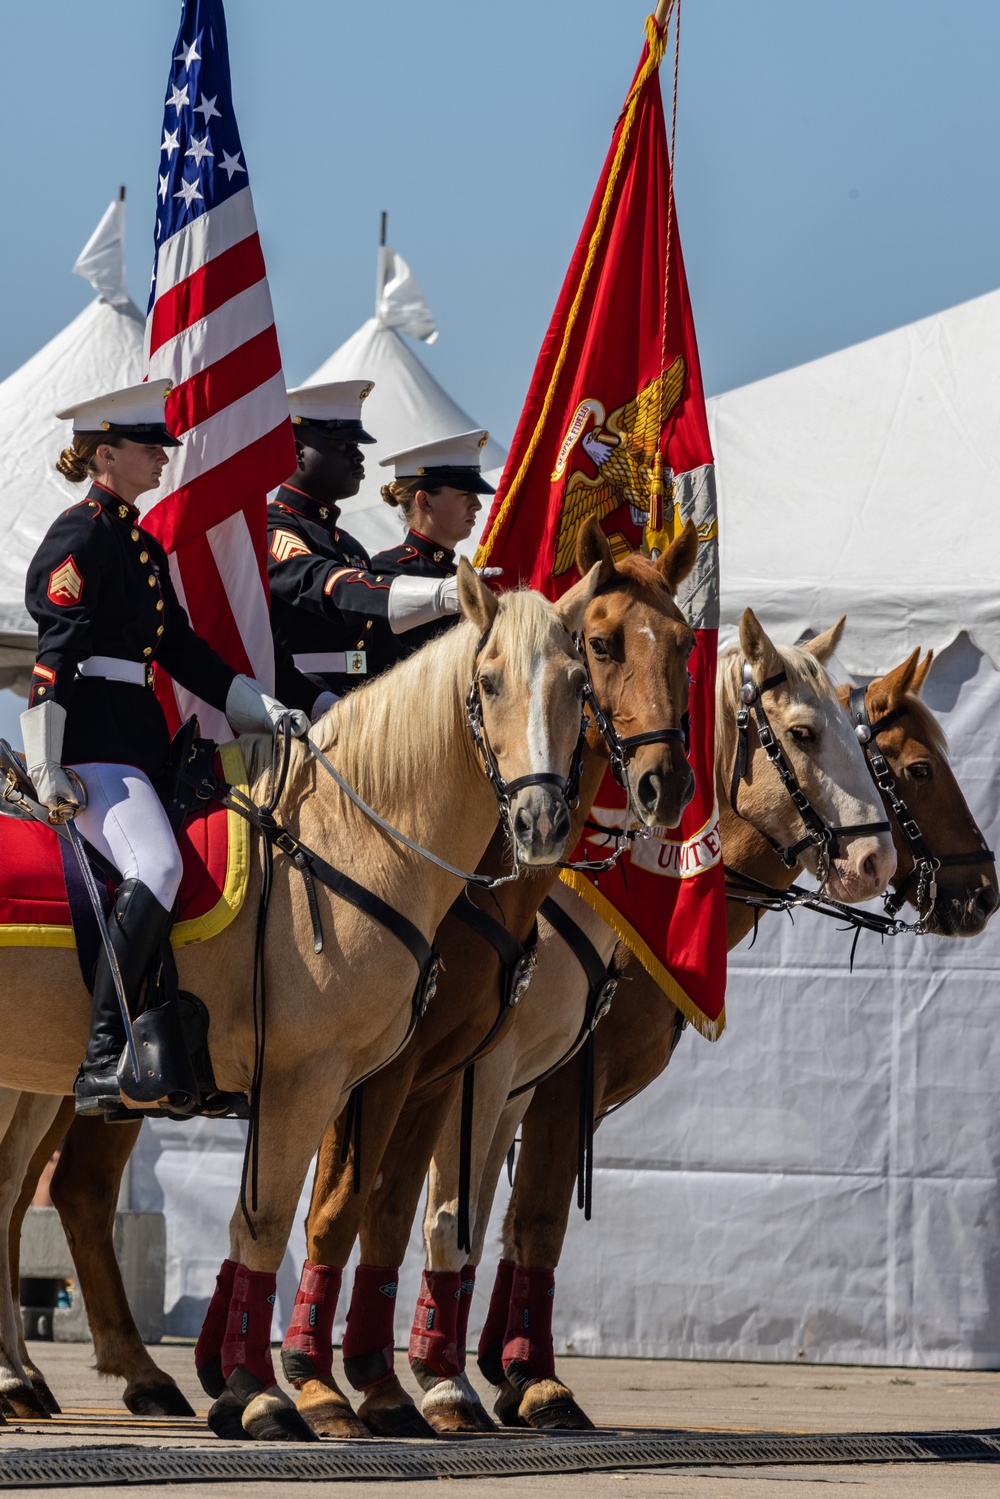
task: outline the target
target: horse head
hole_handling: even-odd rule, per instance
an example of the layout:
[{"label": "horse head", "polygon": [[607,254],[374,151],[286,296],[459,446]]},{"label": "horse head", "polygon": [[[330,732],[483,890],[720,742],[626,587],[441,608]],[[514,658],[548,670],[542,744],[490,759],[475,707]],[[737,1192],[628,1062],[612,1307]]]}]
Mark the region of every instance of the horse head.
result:
[{"label": "horse head", "polygon": [[[930,651],[921,663],[919,648],[891,672],[870,682],[865,692],[867,715],[876,732],[873,745],[886,761],[895,786],[894,795],[904,806],[911,823],[911,838],[905,835],[886,798],[898,858],[892,887],[922,914],[924,930],[945,936],[964,937],[979,934],[1000,902],[996,868],[948,760],[944,731],[919,696],[934,657]],[[932,903],[921,911],[919,870],[912,842],[913,826],[931,858],[943,861],[936,873],[936,893]],[[847,705],[850,688],[837,689],[842,703]],[[879,728],[880,720],[891,719],[884,729]]]},{"label": "horse head", "polygon": [[[883,807],[869,774],[862,749],[840,704],[833,684],[822,664],[832,653],[843,629],[844,619],[801,647],[775,646],[748,607],[741,618],[739,647],[731,647],[720,659],[717,686],[717,770],[735,811],[787,855],[796,850],[796,859],[823,881],[829,896],[850,903],[872,899],[885,890],[897,863],[889,831],[854,831],[884,821]],[[739,751],[737,715],[755,690],[777,745],[810,809],[834,835],[824,847],[807,839],[810,829],[795,798],[762,744],[756,716],[747,715],[745,774],[733,775]],[[751,681],[744,679],[744,661]]]},{"label": "horse head", "polygon": [[[577,540],[577,567],[580,573],[597,572],[597,582],[583,618],[583,647],[596,700],[616,737],[625,742],[623,774],[633,814],[647,827],[675,828],[694,792],[694,778],[686,756],[685,739],[689,697],[688,661],[697,641],[674,599],[675,590],[694,565],[698,543],[698,531],[690,519],[655,563],[635,553],[616,561],[595,517],[582,526]],[[595,749],[602,739],[597,727],[592,725],[587,738]],[[638,738],[649,738],[647,744],[627,743]]]},{"label": "horse head", "polygon": [[535,592],[512,590],[497,598],[463,558],[458,570],[460,610],[479,632],[470,714],[479,714],[481,725],[480,752],[506,818],[519,860],[526,865],[550,865],[562,857],[570,830],[570,803],[577,794],[581,743],[582,699],[587,673],[572,638],[598,582],[598,568],[593,568],[554,605]]}]

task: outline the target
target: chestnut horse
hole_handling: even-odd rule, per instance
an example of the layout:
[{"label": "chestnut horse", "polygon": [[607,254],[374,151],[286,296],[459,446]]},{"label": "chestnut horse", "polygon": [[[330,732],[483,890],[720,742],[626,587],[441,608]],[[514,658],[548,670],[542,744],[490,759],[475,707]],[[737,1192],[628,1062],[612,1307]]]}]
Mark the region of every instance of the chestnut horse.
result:
[{"label": "chestnut horse", "polygon": [[[503,1252],[488,1321],[480,1345],[480,1366],[499,1388],[495,1410],[505,1423],[563,1427],[590,1426],[565,1385],[555,1378],[550,1330],[543,1327],[524,1367],[515,1368],[516,1387],[504,1374],[516,1336],[509,1292],[521,1266],[528,1274],[520,1295],[530,1294],[533,1280],[550,1280],[561,1255],[577,1170],[575,1122],[581,1086],[580,1057],[537,1088],[523,1119],[521,1151],[504,1227]],[[863,696],[870,724],[892,721],[876,735],[896,791],[933,857],[943,860],[932,905],[919,907],[912,844],[895,816],[889,816],[898,858],[892,888],[918,911],[925,931],[951,937],[971,937],[982,931],[1000,900],[995,866],[949,763],[942,728],[918,697],[933,659],[916,651],[896,669],[870,683]],[[625,979],[618,989],[610,1017],[595,1033],[594,1123],[632,1099],[662,1073],[671,1058],[684,1019],[623,943],[613,954]],[[787,887],[793,879],[759,829],[766,824],[723,817],[722,842],[727,865],[774,887]],[[727,907],[727,937],[730,950],[750,932],[754,915],[745,905],[731,901]],[[719,757],[720,789],[728,784],[733,746]],[[517,1124],[509,1120],[494,1154],[502,1156]],[[575,896],[574,918],[594,914]],[[840,703],[847,708],[850,688],[837,688]]]},{"label": "chestnut horse", "polygon": [[[494,1031],[501,1011],[498,953],[462,921],[448,916],[436,937],[444,962],[435,1001],[418,1025],[407,1050],[365,1084],[359,1193],[352,1192],[352,1158],[345,1169],[339,1160],[344,1121],[327,1134],[320,1157],[309,1228],[309,1259],[298,1304],[314,1306],[311,1331],[295,1315],[284,1355],[288,1374],[300,1387],[300,1407],[317,1431],[338,1436],[365,1430],[332,1380],[330,1328],[341,1273],[365,1212],[364,1263],[392,1267],[402,1255],[442,1115],[446,1114],[464,1061]],[[675,825],[693,789],[679,728],[688,705],[687,660],[694,636],[673,603],[672,592],[694,563],[698,532],[689,524],[655,566],[634,557],[616,565],[596,523],[580,531],[580,569],[597,568],[599,596],[587,607],[583,642],[594,631],[615,640],[615,655],[592,660],[595,692],[613,724],[624,734],[664,730],[662,742],[635,747],[627,765],[633,801],[649,825]],[[141,1413],[170,1413],[188,1407],[145,1352],[126,1306],[110,1242],[118,1179],[135,1136],[128,1126],[110,1132],[78,1119],[70,1130],[52,1187],[53,1200],[60,1207],[89,1314],[100,1370],[126,1377],[125,1404]],[[360,1330],[371,1345],[357,1349],[353,1366],[362,1368],[361,1382],[374,1384],[361,1410],[370,1428],[392,1435],[430,1432],[410,1400],[404,1395],[381,1353],[387,1338],[357,1314],[352,1320],[356,1340]],[[476,901],[516,942],[526,942],[551,878],[522,879]],[[593,728],[588,739],[574,842],[607,763],[606,743]],[[38,1168],[59,1141],[56,1128],[39,1147],[12,1224],[14,1239]],[[481,868],[497,874],[503,870],[503,832],[498,833]],[[34,1389],[49,1404],[52,1398],[39,1373],[31,1370]],[[376,1280],[391,1284],[396,1272],[386,1267]],[[363,1380],[375,1360],[379,1380]]]},{"label": "chestnut horse", "polygon": [[[269,1348],[274,1283],[311,1155],[358,1080],[390,1059],[410,1035],[417,960],[423,988],[432,937],[461,882],[382,831],[346,795],[318,758],[334,756],[340,775],[407,837],[469,869],[481,858],[504,807],[515,847],[526,864],[558,861],[571,828],[566,793],[578,752],[585,669],[571,637],[597,584],[597,568],[554,605],[531,591],[495,597],[464,563],[457,582],[464,619],[444,636],[332,709],[313,729],[309,743],[295,743],[279,815],[289,830],[396,913],[407,921],[408,940],[393,940],[370,912],[338,897],[317,877],[315,892],[326,943],[315,952],[312,903],[291,859],[275,861],[264,971],[269,990],[267,1059],[259,1086],[258,1187],[250,1212],[233,1211],[226,1306],[217,1303],[221,1388],[209,1421],[219,1434],[306,1439],[314,1435],[275,1383]],[[0,1123],[7,1124],[19,1091],[57,1096],[70,1093],[86,1035],[88,999],[72,951],[0,948],[0,1020],[8,1037],[0,1061]],[[224,1091],[248,1092],[257,1064],[257,1019],[249,1007],[261,852],[258,838],[249,898],[232,924],[212,941],[177,952],[180,986],[202,993],[210,1013],[214,1074]],[[270,779],[263,740],[241,741],[256,796],[261,797]],[[487,777],[470,728],[470,683],[478,694],[483,737],[493,746],[492,779]],[[421,794],[432,756],[449,795],[430,799]],[[23,1165],[29,1146],[24,1129],[14,1132]],[[15,1366],[5,1390],[24,1389]],[[7,1307],[0,1332],[9,1337],[12,1315]],[[21,1187],[15,1171],[5,1206]]]}]

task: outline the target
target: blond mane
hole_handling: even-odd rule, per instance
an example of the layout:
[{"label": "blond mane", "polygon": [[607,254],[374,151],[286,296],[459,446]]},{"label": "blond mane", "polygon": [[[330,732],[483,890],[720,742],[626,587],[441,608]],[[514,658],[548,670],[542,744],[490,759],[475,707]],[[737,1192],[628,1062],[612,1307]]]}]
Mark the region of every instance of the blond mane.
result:
[{"label": "blond mane", "polygon": [[[745,658],[741,645],[737,642],[725,648],[719,657],[716,684],[716,710],[717,764],[727,763],[736,735],[736,716],[741,705],[742,672],[741,665]],[[808,693],[830,704],[838,714],[843,712],[830,677],[820,662],[802,647],[774,644],[773,648],[781,660],[791,689],[800,686]]]}]

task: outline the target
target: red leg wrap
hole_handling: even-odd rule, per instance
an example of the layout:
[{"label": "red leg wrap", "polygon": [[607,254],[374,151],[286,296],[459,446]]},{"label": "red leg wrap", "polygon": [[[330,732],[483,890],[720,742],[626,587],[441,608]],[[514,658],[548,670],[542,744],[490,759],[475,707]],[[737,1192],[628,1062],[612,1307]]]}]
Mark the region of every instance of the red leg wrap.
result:
[{"label": "red leg wrap", "polygon": [[222,1353],[223,1373],[227,1380],[235,1369],[243,1368],[266,1389],[276,1383],[270,1348],[270,1337],[275,1298],[276,1276],[275,1272],[255,1272],[240,1264],[236,1269],[232,1296]]},{"label": "red leg wrap", "polygon": [[342,1272],[340,1268],[316,1264],[306,1259],[282,1350],[283,1362],[288,1363],[286,1355],[292,1352],[304,1355],[311,1365],[312,1377],[332,1377],[332,1329],[342,1282]]},{"label": "red leg wrap", "polygon": [[398,1284],[398,1268],[359,1265],[356,1271],[343,1345],[343,1355],[346,1375],[355,1389],[362,1390],[392,1372],[394,1364],[394,1315]]},{"label": "red leg wrap", "polygon": [[498,1265],[486,1320],[481,1333],[478,1348],[479,1358],[485,1358],[493,1348],[502,1348],[506,1333],[515,1267],[515,1262],[501,1258]]},{"label": "red leg wrap", "polygon": [[222,1263],[216,1282],[216,1287],[207,1310],[195,1349],[195,1369],[201,1369],[220,1355],[224,1341],[237,1263],[226,1258]]},{"label": "red leg wrap", "polygon": [[420,1382],[451,1378],[463,1371],[458,1355],[457,1332],[461,1294],[461,1272],[437,1272],[424,1270],[409,1345],[409,1359]]},{"label": "red leg wrap", "polygon": [[468,1263],[461,1272],[460,1294],[456,1334],[458,1357],[461,1371],[464,1371],[466,1364],[466,1351],[468,1328],[476,1277],[476,1266]]},{"label": "red leg wrap", "polygon": [[510,1378],[510,1365],[518,1365],[535,1379],[552,1377],[555,1373],[552,1334],[552,1323],[554,1288],[554,1271],[550,1269],[531,1270],[516,1266],[514,1274],[502,1360],[504,1369]]}]

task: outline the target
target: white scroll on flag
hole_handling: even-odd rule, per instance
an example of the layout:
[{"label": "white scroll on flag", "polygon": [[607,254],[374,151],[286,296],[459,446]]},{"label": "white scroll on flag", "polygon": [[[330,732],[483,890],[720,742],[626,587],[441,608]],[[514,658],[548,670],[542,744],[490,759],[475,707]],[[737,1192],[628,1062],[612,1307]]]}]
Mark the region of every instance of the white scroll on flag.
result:
[{"label": "white scroll on flag", "polygon": [[[169,76],[158,180],[154,270],[146,324],[147,375],[174,382],[165,407],[168,426],[184,443],[173,454],[145,523],[169,552],[172,578],[194,626],[232,666],[273,689],[273,652],[267,606],[266,495],[295,468],[294,444],[268,284],[233,106],[223,0],[186,0]],[[173,683],[158,681],[160,699],[174,725],[197,712],[203,734],[222,739],[231,737],[224,716]]]}]

